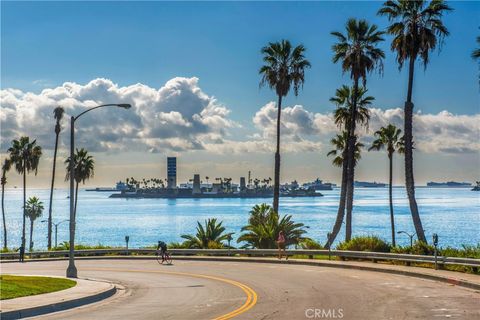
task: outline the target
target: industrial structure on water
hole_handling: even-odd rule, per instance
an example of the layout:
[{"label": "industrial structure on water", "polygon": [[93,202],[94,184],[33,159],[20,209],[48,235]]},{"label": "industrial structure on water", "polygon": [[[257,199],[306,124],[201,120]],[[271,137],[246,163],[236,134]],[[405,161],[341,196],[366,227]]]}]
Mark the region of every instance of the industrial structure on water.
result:
[{"label": "industrial structure on water", "polygon": [[[232,178],[215,178],[214,182],[209,183],[209,177],[205,177],[206,183],[201,180],[199,174],[194,174],[193,179],[186,183],[177,184],[177,157],[167,157],[167,177],[165,181],[161,179],[142,179],[142,181],[138,181],[133,178],[127,178],[125,183],[126,187],[119,193],[115,193],[110,196],[112,198],[253,198],[272,197],[273,193],[272,178],[262,180],[258,179],[252,179],[250,171],[248,174],[248,180],[244,177],[240,177],[239,184],[232,183]],[[305,185],[301,188],[295,180],[293,183],[281,186],[280,191],[280,197],[309,197],[324,196],[318,192],[321,181],[317,179],[316,185],[312,186]],[[329,185],[324,190],[331,190],[331,185]]]}]

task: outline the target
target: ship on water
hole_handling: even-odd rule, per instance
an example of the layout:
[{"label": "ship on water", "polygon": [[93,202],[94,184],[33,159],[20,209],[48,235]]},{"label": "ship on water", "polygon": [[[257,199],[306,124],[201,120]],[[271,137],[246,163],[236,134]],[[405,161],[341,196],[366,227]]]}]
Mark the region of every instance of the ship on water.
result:
[{"label": "ship on water", "polygon": [[127,185],[124,182],[120,181],[118,183],[117,181],[115,188],[103,187],[98,187],[94,188],[86,189],[86,191],[95,192],[109,192],[124,191],[128,189]]},{"label": "ship on water", "polygon": [[471,183],[465,182],[460,182],[450,181],[448,182],[429,182],[427,183],[427,187],[449,187],[453,188],[462,187],[472,187]]},{"label": "ship on water", "polygon": [[322,190],[333,190],[334,184],[330,183],[323,183],[323,181],[318,178],[312,182],[308,182],[303,184],[302,186],[307,189],[311,188],[317,191]]},{"label": "ship on water", "polygon": [[372,182],[354,181],[354,186],[357,187],[375,188],[383,188],[387,186],[388,186],[388,184],[382,183]]}]

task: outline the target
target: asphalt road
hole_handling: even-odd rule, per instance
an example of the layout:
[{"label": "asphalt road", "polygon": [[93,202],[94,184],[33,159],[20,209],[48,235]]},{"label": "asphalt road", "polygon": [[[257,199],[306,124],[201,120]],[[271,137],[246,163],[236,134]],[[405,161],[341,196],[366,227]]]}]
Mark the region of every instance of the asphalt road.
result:
[{"label": "asphalt road", "polygon": [[[289,319],[440,319],[444,318],[465,319],[480,319],[480,292],[443,283],[404,276],[356,270],[281,264],[190,261],[175,261],[173,266],[161,266],[154,260],[84,260],[77,262],[80,277],[110,280],[124,285],[127,289],[115,296],[99,303],[40,317],[50,319],[215,319]],[[18,274],[63,275],[68,261],[2,264],[2,273]]]}]

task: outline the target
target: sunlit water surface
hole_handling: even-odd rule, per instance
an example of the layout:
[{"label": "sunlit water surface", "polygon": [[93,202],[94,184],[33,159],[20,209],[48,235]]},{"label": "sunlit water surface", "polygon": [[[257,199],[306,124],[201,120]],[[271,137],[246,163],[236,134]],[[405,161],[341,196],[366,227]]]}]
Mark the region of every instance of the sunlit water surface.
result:
[{"label": "sunlit water surface", "polygon": [[[79,193],[76,243],[117,246],[124,245],[125,235],[130,235],[130,247],[139,247],[153,244],[160,239],[166,242],[181,241],[181,235],[195,232],[196,222],[215,217],[222,221],[228,232],[235,232],[234,240],[240,235],[240,228],[246,224],[252,206],[261,202],[271,203],[271,199],[179,199],[175,200],[163,199],[109,199],[109,193],[81,191]],[[416,193],[422,220],[427,236],[430,240],[433,233],[438,233],[440,245],[458,247],[464,244],[476,244],[480,242],[480,192],[474,192],[466,188],[418,188]],[[339,197],[339,188],[332,191],[323,191],[324,197],[308,198],[280,198],[280,214],[291,214],[294,220],[309,226],[308,236],[323,243],[335,220]],[[387,188],[356,188],[353,215],[353,235],[377,235],[390,241],[390,224]],[[7,189],[5,196],[6,221],[8,230],[8,247],[19,247],[22,223],[22,188]],[[404,188],[394,188],[394,198],[396,229],[413,233],[414,229]],[[37,220],[34,227],[34,241],[36,249],[46,248],[47,224],[40,221],[48,217],[49,189],[27,189],[27,196],[37,196],[44,202],[45,208],[43,217]],[[54,192],[53,216],[55,222],[69,218],[69,207],[68,190],[59,189]],[[68,240],[68,222],[58,227],[58,243]],[[405,245],[410,242],[405,235],[398,235],[397,240],[399,244]],[[344,239],[343,230],[337,239]],[[29,231],[29,223],[27,223],[27,242]]]}]

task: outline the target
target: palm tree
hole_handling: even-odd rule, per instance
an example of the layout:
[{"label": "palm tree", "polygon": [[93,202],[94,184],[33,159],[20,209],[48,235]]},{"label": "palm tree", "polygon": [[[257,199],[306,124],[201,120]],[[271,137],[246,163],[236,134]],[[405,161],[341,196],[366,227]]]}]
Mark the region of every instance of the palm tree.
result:
[{"label": "palm tree", "polygon": [[247,225],[240,230],[244,233],[238,238],[237,242],[246,242],[246,246],[261,249],[272,249],[277,247],[276,240],[280,231],[284,232],[286,239],[286,245],[297,244],[309,238],[303,236],[306,232],[304,224],[294,222],[291,215],[285,215],[281,219],[279,215],[273,208],[266,204],[262,204],[260,205],[255,205],[250,212],[250,217]]},{"label": "palm tree", "polygon": [[[348,134],[345,130],[341,134],[337,134],[334,138],[332,138],[330,142],[335,148],[327,153],[327,156],[333,156],[332,165],[339,167],[343,167],[344,161],[345,151],[347,148]],[[354,164],[356,165],[361,158],[361,150],[365,145],[362,143],[357,141],[355,145],[355,160]]]},{"label": "palm tree", "polygon": [[[480,59],[480,48],[475,49],[472,53],[472,55],[471,55],[473,59]],[[477,45],[480,46],[480,37],[479,35],[476,39]]]},{"label": "palm tree", "polygon": [[405,0],[391,0],[384,3],[382,8],[378,12],[379,15],[386,16],[392,24],[387,28],[387,32],[394,37],[391,46],[392,51],[397,52],[397,60],[400,70],[407,60],[409,63],[409,70],[407,96],[404,109],[405,164],[405,180],[410,209],[417,236],[420,241],[426,242],[426,240],[415,197],[415,192],[413,166],[413,135],[412,131],[413,121],[413,107],[412,96],[415,61],[419,58],[423,64],[425,70],[428,64],[430,51],[436,49],[438,42],[441,45],[445,37],[449,35],[448,31],[441,20],[445,12],[452,10],[443,0],[433,0],[429,2],[422,0],[413,1]]},{"label": "palm tree", "polygon": [[53,163],[51,186],[49,204],[48,227],[48,250],[52,249],[51,248],[52,240],[52,208],[53,194],[55,178],[56,165],[56,161],[58,146],[59,135],[61,131],[61,125],[60,123],[63,117],[64,113],[64,109],[60,106],[55,108],[53,112],[54,114],[54,119],[56,120],[55,131],[55,142]]},{"label": "palm tree", "polygon": [[389,161],[389,193],[390,215],[391,224],[392,240],[392,245],[395,246],[396,245],[395,236],[395,232],[394,215],[392,195],[393,173],[393,154],[397,151],[402,154],[403,150],[403,137],[400,136],[402,131],[395,126],[390,124],[386,127],[382,127],[377,131],[373,134],[378,138],[372,142],[372,146],[368,149],[369,151],[374,150],[378,151],[384,148],[386,148]]},{"label": "palm tree", "polygon": [[217,219],[215,218],[207,219],[209,220],[205,220],[205,228],[201,223],[197,221],[197,231],[196,235],[181,235],[182,238],[186,239],[185,243],[184,243],[187,248],[206,249],[210,248],[214,249],[223,247],[222,241],[228,240],[233,233],[224,233],[226,228],[222,226],[222,222],[217,223]]},{"label": "palm tree", "polygon": [[6,251],[7,247],[7,235],[6,220],[4,206],[4,200],[5,186],[7,182],[6,175],[6,174],[11,168],[12,162],[9,158],[5,158],[3,163],[2,166],[2,174],[1,178],[2,194],[1,204],[2,208],[2,213],[4,232],[4,245],[3,247]]},{"label": "palm tree", "polygon": [[23,248],[25,248],[25,243],[26,205],[26,178],[27,174],[33,171],[36,175],[38,171],[38,166],[40,158],[42,154],[42,148],[36,144],[36,140],[30,141],[30,137],[25,136],[17,140],[12,140],[12,146],[8,150],[12,163],[15,167],[15,169],[19,174],[23,175],[23,213],[22,236],[21,243]]},{"label": "palm tree", "polygon": [[35,197],[30,197],[27,202],[26,205],[26,215],[30,220],[31,225],[30,226],[30,242],[29,251],[33,251],[33,231],[34,221],[42,215],[44,209],[43,202],[40,201],[39,198]]},{"label": "palm tree", "polygon": [[[93,157],[89,155],[87,150],[83,148],[77,149],[74,155],[74,171],[75,175],[74,177],[76,185],[75,186],[74,211],[74,218],[76,218],[79,183],[82,182],[83,184],[92,177],[94,176],[94,162]],[[66,176],[65,181],[69,181],[70,177],[70,157],[65,160],[66,170]]]},{"label": "palm tree", "polygon": [[304,54],[306,50],[303,45],[298,45],[294,49],[288,40],[283,40],[279,42],[272,42],[267,46],[262,48],[261,51],[265,65],[260,68],[259,72],[262,76],[260,86],[267,85],[276,92],[278,98],[277,111],[277,119],[275,163],[274,188],[273,210],[278,212],[280,183],[280,136],[281,118],[282,98],[287,96],[292,86],[295,96],[298,96],[299,89],[303,86],[305,69],[310,67],[310,62],[306,60]]},{"label": "palm tree", "polygon": [[[346,198],[347,222],[351,220],[351,215],[353,207],[354,179],[354,150],[356,142],[356,136],[355,132],[358,112],[359,82],[361,78],[365,88],[367,74],[377,69],[381,72],[383,68],[382,60],[384,57],[384,52],[376,46],[383,40],[382,36],[384,32],[378,31],[378,27],[374,24],[370,25],[366,20],[357,20],[351,17],[347,22],[345,35],[340,32],[332,32],[331,34],[336,37],[338,41],[332,48],[334,52],[333,63],[341,62],[343,72],[349,72],[350,76],[353,81],[353,90],[347,131],[348,133],[348,139],[346,156],[347,164],[347,179]],[[347,224],[346,233],[346,241],[351,240],[351,224]]]},{"label": "palm tree", "polygon": [[[336,90],[336,93],[334,97],[330,98],[330,101],[336,104],[337,108],[334,112],[334,119],[335,123],[345,134],[348,138],[348,129],[350,126],[350,113],[353,103],[353,88],[345,85]],[[336,220],[330,237],[327,242],[326,247],[328,248],[335,239],[342,225],[345,212],[347,185],[347,157],[343,155],[339,158],[344,162],[340,165],[343,167],[342,172],[340,201]],[[362,125],[368,128],[368,125],[370,117],[369,109],[368,108],[374,100],[374,97],[370,96],[365,96],[368,90],[363,87],[359,87],[357,94],[357,113],[356,120],[357,124]],[[351,230],[351,214],[347,215],[346,228]],[[346,154],[347,149],[343,150]]]}]

